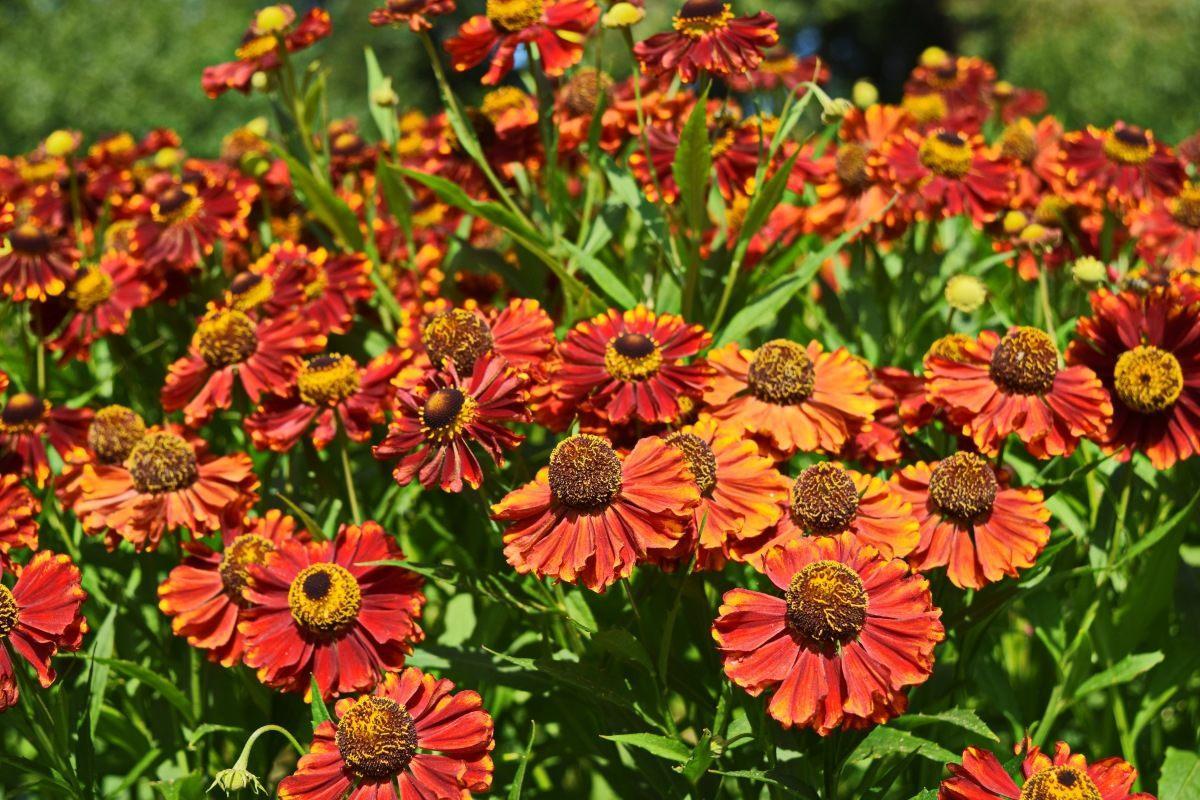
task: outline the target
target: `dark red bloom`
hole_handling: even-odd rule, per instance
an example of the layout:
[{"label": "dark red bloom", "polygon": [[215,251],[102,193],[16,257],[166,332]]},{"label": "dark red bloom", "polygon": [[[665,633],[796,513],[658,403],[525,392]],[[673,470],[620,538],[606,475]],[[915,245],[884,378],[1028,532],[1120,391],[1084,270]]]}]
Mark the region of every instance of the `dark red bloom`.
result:
[{"label": "dark red bloom", "polygon": [[871,162],[877,169],[886,170],[895,188],[905,193],[904,201],[912,204],[918,219],[938,219],[965,214],[977,226],[993,220],[1009,201],[1013,187],[1012,171],[1007,161],[1001,160],[984,147],[982,139],[942,128],[924,136],[910,129],[888,140]]},{"label": "dark red bloom", "polygon": [[0,290],[14,301],[39,300],[62,294],[73,275],[79,254],[67,237],[57,234],[50,228],[26,221],[8,233],[9,251],[0,256]]},{"label": "dark red bloom", "polygon": [[67,293],[74,306],[74,312],[63,331],[47,344],[51,350],[62,351],[62,359],[89,359],[91,345],[104,336],[124,334],[134,310],[146,306],[152,298],[152,288],[144,277],[139,263],[126,254],[110,250],[95,264],[89,264],[79,269]]},{"label": "dark red bloom", "polygon": [[1137,770],[1119,757],[1110,757],[1089,764],[1082,755],[1071,753],[1068,745],[1061,741],[1056,744],[1053,759],[1026,740],[1017,748],[1028,750],[1021,764],[1021,785],[1015,781],[991,752],[970,746],[964,751],[961,764],[948,764],[951,776],[940,784],[937,800],[1067,800],[1094,798],[1106,800],[1154,800],[1154,796],[1147,793],[1129,793],[1137,777]]},{"label": "dark red bloom", "polygon": [[1066,133],[1061,142],[1059,173],[1068,185],[1076,190],[1084,200],[1099,199],[1116,206],[1132,206],[1145,199],[1173,196],[1179,192],[1185,178],[1185,170],[1171,149],[1157,140],[1150,130],[1118,122],[1113,127],[1104,130],[1089,126],[1083,130]]},{"label": "dark red bloom", "polygon": [[388,0],[385,6],[372,10],[368,20],[375,26],[384,26],[407,27],[414,33],[432,29],[431,17],[452,13],[456,10],[456,0]]},{"label": "dark red bloom", "polygon": [[260,11],[248,28],[236,53],[237,60],[206,67],[202,77],[202,87],[209,98],[216,98],[232,88],[244,93],[249,91],[253,75],[257,72],[269,72],[280,68],[279,49],[281,45],[290,53],[305,49],[329,35],[332,29],[329,13],[321,8],[311,8],[297,24],[295,10],[288,4],[281,4],[269,8],[281,13],[282,17],[277,20],[266,16],[267,9]]},{"label": "dark red bloom", "polygon": [[11,563],[10,552],[15,548],[25,548],[36,551],[38,545],[38,527],[37,516],[41,510],[41,502],[22,482],[19,475],[0,475],[0,569],[8,568]]},{"label": "dark red bloom", "polygon": [[522,45],[535,45],[547,75],[558,77],[582,59],[586,37],[599,19],[600,11],[593,0],[488,0],[486,14],[473,16],[461,25],[457,36],[445,41],[445,49],[450,54],[454,68],[459,71],[471,69],[490,57],[489,68],[482,83],[495,85],[512,70],[515,50]]},{"label": "dark red bloom", "polygon": [[723,76],[743,74],[755,69],[763,62],[763,52],[779,42],[776,18],[764,11],[749,17],[735,17],[730,4],[721,0],[687,0],[673,19],[673,31],[661,33],[637,44],[634,52],[643,72],[648,74],[677,73],[684,83],[694,82],[700,72]]},{"label": "dark red bloom", "polygon": [[50,475],[50,468],[46,446],[47,441],[64,460],[71,451],[83,444],[92,416],[91,410],[86,408],[75,409],[52,405],[49,401],[28,392],[14,392],[8,396],[0,416],[0,472],[16,472],[33,477],[38,486],[44,486]]}]

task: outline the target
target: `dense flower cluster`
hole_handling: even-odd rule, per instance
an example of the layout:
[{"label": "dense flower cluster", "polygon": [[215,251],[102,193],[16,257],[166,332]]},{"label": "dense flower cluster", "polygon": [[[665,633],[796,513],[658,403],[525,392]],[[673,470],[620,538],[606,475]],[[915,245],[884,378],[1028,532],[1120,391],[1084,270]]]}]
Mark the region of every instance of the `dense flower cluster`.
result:
[{"label": "dense flower cluster", "polygon": [[[826,735],[883,724],[907,711],[910,691],[930,680],[950,630],[941,606],[1036,570],[1054,531],[1045,470],[1086,450],[1090,464],[1139,458],[1161,472],[1200,453],[1200,189],[1178,150],[1132,123],[1065,132],[1038,92],[1007,85],[984,60],[927,50],[897,104],[843,105],[825,95],[823,65],[780,48],[776,20],[767,12],[738,17],[727,2],[687,0],[666,30],[635,42],[627,27],[644,16],[639,4],[568,0],[487,0],[486,13],[459,20],[454,0],[390,0],[369,18],[437,49],[430,33],[451,22],[444,49],[455,71],[486,66],[479,103],[465,106],[444,84],[448,106],[432,116],[373,91],[378,142],[344,119],[314,131],[302,106],[314,88],[292,61],[332,31],[328,13],[274,5],[256,13],[232,61],[204,70],[206,93],[271,91],[295,106],[293,153],[257,122],[230,134],[218,159],[190,157],[170,130],[83,141],[68,133],[0,163],[0,292],[22,312],[19,335],[72,371],[128,363],[157,337],[164,379],[146,394],[105,385],[82,395],[41,368],[6,363],[0,391],[0,708],[17,703],[14,651],[51,684],[50,657],[83,644],[81,565],[38,545],[43,504],[125,558],[162,548],[175,560],[156,591],[173,633],[226,669],[246,668],[265,686],[332,707],[278,793],[282,798],[463,798],[492,784],[493,721],[480,696],[410,665],[430,589],[381,520],[400,496],[479,495],[479,528],[447,535],[484,537],[516,574],[605,592],[641,571],[701,573],[714,594],[711,634],[723,673],[780,724]],[[951,321],[902,364],[884,344],[823,336],[814,309],[856,271],[895,276],[905,253],[940,235],[946,251],[979,242],[1012,271],[1012,315],[977,315],[991,290],[979,274],[946,289]],[[938,792],[942,799],[1127,798],[1137,773],[1119,758],[1088,764],[1060,743],[1052,759],[1027,741],[1020,784],[989,753],[970,747]],[[799,255],[836,243],[793,288],[809,309],[793,326],[779,305],[729,315],[728,300],[774,297]],[[622,80],[581,62],[605,12],[603,27],[624,29],[638,72]],[[344,469],[346,500],[323,524],[307,517],[330,509],[319,496],[276,501],[283,469],[289,486]],[[801,142],[791,110],[821,102],[831,135]],[[1094,261],[1084,313],[1049,295]],[[357,475],[391,473],[387,499],[359,496]],[[778,116],[751,109],[779,107],[737,102],[753,93],[787,99]],[[634,231],[614,232],[634,201],[642,204]],[[687,174],[701,148],[712,173]],[[508,79],[526,63],[534,80]]]}]

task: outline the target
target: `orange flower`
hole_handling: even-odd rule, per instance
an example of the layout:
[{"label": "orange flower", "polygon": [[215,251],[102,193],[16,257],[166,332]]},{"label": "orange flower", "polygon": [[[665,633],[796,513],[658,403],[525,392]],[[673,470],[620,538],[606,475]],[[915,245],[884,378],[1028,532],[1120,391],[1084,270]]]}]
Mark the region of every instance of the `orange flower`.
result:
[{"label": "orange flower", "polygon": [[375,26],[407,27],[414,33],[431,30],[432,26],[429,18],[451,13],[456,10],[456,0],[387,0],[386,6],[372,10],[369,17],[370,23]]},{"label": "orange flower", "polygon": [[113,550],[121,538],[129,541],[137,550],[156,549],[164,533],[183,527],[198,539],[225,526],[239,524],[244,512],[257,501],[259,482],[255,476],[250,458],[243,453],[220,457],[211,455],[202,440],[186,437],[181,429],[170,427],[148,431],[131,449],[121,465],[97,464],[85,471],[80,483],[81,496],[74,507],[87,533],[97,534],[110,528],[106,536],[106,546]]},{"label": "orange flower", "polygon": [[906,688],[926,681],[932,672],[934,646],[945,638],[939,609],[934,607],[926,578],[911,573],[903,560],[885,558],[847,533],[832,537],[801,538],[772,549],[763,560],[766,575],[783,596],[736,588],[726,593],[712,629],[728,678],[754,696],[773,690],[766,712],[785,727],[807,727],[824,736],[840,728],[864,728],[901,714],[907,706]]},{"label": "orange flower", "polygon": [[26,548],[36,550],[38,546],[38,523],[36,518],[41,510],[41,501],[25,487],[18,475],[0,475],[0,569],[8,569],[11,565],[10,551],[16,548]]},{"label": "orange flower", "polygon": [[745,74],[762,64],[764,51],[779,43],[778,25],[774,16],[764,12],[745,17],[735,17],[730,4],[721,0],[686,0],[673,19],[673,31],[661,33],[637,44],[633,52],[643,72],[649,74],[676,73],[684,84],[695,82],[700,72],[723,76]]},{"label": "orange flower", "polygon": [[294,519],[272,508],[264,517],[247,520],[248,529],[229,527],[222,531],[222,550],[218,552],[199,542],[185,543],[183,547],[187,554],[182,564],[174,568],[158,589],[159,609],[171,618],[172,629],[176,636],[186,637],[189,645],[206,651],[209,659],[224,666],[233,666],[240,662],[244,646],[244,637],[237,628],[243,609],[250,605],[242,594],[248,580],[249,564],[262,564],[268,554],[284,541],[308,538],[304,532],[297,538]]},{"label": "orange flower", "polygon": [[540,372],[544,361],[550,357],[556,346],[553,321],[534,299],[515,299],[502,309],[486,314],[478,310],[463,308],[452,308],[438,311],[428,318],[421,327],[421,341],[431,362],[438,367],[452,360],[460,374],[465,375],[473,371],[476,358],[493,351],[521,371]]},{"label": "orange flower", "polygon": [[1020,326],[1010,329],[1003,338],[991,331],[983,331],[977,340],[966,340],[952,358],[934,354],[926,359],[927,392],[931,401],[946,408],[952,423],[961,426],[963,434],[971,437],[981,452],[995,456],[1003,439],[1015,432],[1033,456],[1042,459],[1073,454],[1080,437],[1097,438],[1103,435],[1114,408],[1096,373],[1084,366],[1060,367],[1057,347],[1048,334],[1038,329]]},{"label": "orange flower", "polygon": [[8,251],[0,255],[0,291],[16,302],[44,300],[48,297],[62,294],[73,275],[79,254],[68,238],[57,233],[51,228],[28,221],[7,233]]},{"label": "orange flower", "polygon": [[[332,28],[329,13],[322,8],[313,8],[297,23],[295,10],[289,4],[279,4],[259,12],[248,27],[236,52],[237,60],[206,67],[202,77],[202,87],[209,98],[215,98],[231,89],[246,93],[250,90],[252,76],[257,72],[268,72],[280,68],[279,49],[281,45],[290,53],[305,49],[331,33]],[[265,15],[272,9],[282,13],[282,18],[277,20]]]},{"label": "orange flower", "polygon": [[425,602],[422,577],[398,566],[372,565],[372,561],[401,561],[405,557],[377,523],[368,521],[361,526],[343,524],[333,541],[305,543],[293,539],[278,542],[262,563],[247,563],[248,581],[242,595],[249,603],[237,628],[245,638],[244,663],[257,671],[259,680],[272,688],[308,695],[313,677],[323,698],[370,690],[388,673],[400,671],[413,645],[424,637],[417,621]]},{"label": "orange flower", "polygon": [[50,349],[62,352],[62,360],[74,359],[85,360],[89,358],[91,344],[104,336],[124,334],[134,310],[148,305],[152,297],[151,287],[142,274],[141,265],[126,254],[113,251],[104,254],[98,263],[85,266],[78,270],[67,293],[75,310],[66,326],[48,345]]},{"label": "orange flower", "polygon": [[80,571],[68,556],[40,550],[25,567],[19,569],[17,579],[11,588],[0,583],[0,712],[10,708],[19,700],[18,684],[11,653],[17,653],[35,669],[41,686],[46,689],[56,680],[56,674],[50,663],[52,657],[60,651],[78,651],[88,627],[79,609],[87,596],[82,588]]},{"label": "orange flower", "polygon": [[1098,198],[1116,206],[1133,206],[1145,199],[1177,195],[1185,179],[1183,166],[1169,147],[1157,141],[1151,131],[1119,121],[1106,131],[1090,126],[1084,130],[1067,133],[1061,140],[1058,173],[1067,185],[1077,190],[1082,199]]},{"label": "orange flower", "polygon": [[31,476],[39,487],[44,486],[51,474],[47,448],[47,442],[65,460],[72,451],[83,443],[92,417],[91,409],[76,409],[53,405],[47,400],[29,392],[14,392],[8,396],[0,415],[0,472],[13,472]]},{"label": "orange flower", "polygon": [[472,793],[488,791],[492,780],[493,719],[482,707],[481,695],[471,690],[453,693],[455,685],[449,680],[435,678],[410,667],[398,675],[388,674],[371,695],[337,702],[334,710],[335,718],[321,723],[315,730],[310,751],[299,759],[295,772],[278,785],[281,800],[395,800],[424,799],[467,800]]},{"label": "orange flower", "polygon": [[599,19],[600,11],[593,0],[488,0],[485,15],[472,16],[459,27],[458,35],[444,42],[456,71],[466,71],[489,59],[489,68],[481,82],[494,86],[513,69],[515,50],[524,45],[536,45],[546,74],[556,78],[582,59],[586,37]]},{"label": "orange flower", "polygon": [[548,467],[539,470],[535,480],[513,491],[492,507],[493,517],[509,524],[504,534],[505,556],[517,571],[584,585],[600,593],[618,579],[630,576],[635,565],[654,554],[672,550],[683,535],[701,498],[682,452],[653,437],[641,439],[628,455],[621,457],[606,439],[583,433],[563,440],[554,448]]},{"label": "orange flower", "polygon": [[885,558],[903,558],[916,549],[920,540],[919,527],[911,505],[903,499],[880,478],[847,469],[836,463],[822,462],[804,469],[791,485],[790,493],[781,502],[781,517],[776,527],[757,540],[737,543],[734,557],[762,569],[764,556],[774,547],[805,536],[850,533],[863,544],[872,546]]},{"label": "orange flower", "polygon": [[1044,506],[1042,491],[1030,488],[1015,488],[1008,485],[1007,478],[975,453],[960,452],[932,464],[921,462],[904,468],[890,479],[891,488],[912,506],[920,525],[920,543],[909,559],[916,569],[925,570],[948,565],[948,577],[957,587],[977,589],[1032,566],[1048,541],[1050,511]]},{"label": "orange flower", "polygon": [[814,340],[807,347],[779,338],[753,351],[731,344],[710,353],[708,359],[717,374],[712,386],[703,398],[712,415],[720,420],[727,420],[771,442],[775,450],[787,457],[801,451],[839,452],[850,436],[854,425],[872,418],[877,403],[870,395],[870,379],[866,367],[843,348],[828,353]]},{"label": "orange flower", "polygon": [[1018,755],[1023,748],[1028,751],[1021,764],[1022,782],[1018,785],[993,753],[970,746],[963,752],[962,763],[946,765],[952,776],[942,782],[938,791],[938,800],[1025,800],[1029,798],[1063,799],[1074,798],[1102,798],[1106,800],[1154,800],[1154,796],[1146,793],[1129,793],[1139,774],[1132,765],[1117,757],[1110,757],[1089,764],[1082,755],[1071,753],[1068,745],[1060,740],[1056,745],[1053,758],[1041,752],[1040,748],[1031,745],[1028,738],[1017,747]]}]

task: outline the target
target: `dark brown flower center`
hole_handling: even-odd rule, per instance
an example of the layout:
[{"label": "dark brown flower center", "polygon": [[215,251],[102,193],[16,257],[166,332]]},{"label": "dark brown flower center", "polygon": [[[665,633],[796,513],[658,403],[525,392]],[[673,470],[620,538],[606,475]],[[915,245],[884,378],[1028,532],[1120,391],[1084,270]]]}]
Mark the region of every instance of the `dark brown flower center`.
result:
[{"label": "dark brown flower center", "polygon": [[855,570],[837,561],[821,560],[807,565],[794,576],[785,594],[787,623],[792,629],[810,642],[822,648],[843,645],[853,640],[863,629],[867,614],[868,599],[862,580]]},{"label": "dark brown flower center", "polygon": [[338,723],[334,741],[349,771],[359,778],[376,781],[396,777],[408,766],[417,752],[418,738],[415,722],[407,710],[389,697],[367,696],[361,698],[343,714]]},{"label": "dark brown flower center", "polygon": [[88,445],[103,464],[119,464],[125,461],[135,446],[142,440],[146,433],[146,426],[141,416],[129,408],[119,405],[111,405],[99,410],[94,417],[88,431]]},{"label": "dark brown flower center", "polygon": [[992,380],[1005,392],[1024,395],[1039,395],[1048,392],[1053,386],[1059,367],[1057,347],[1046,332],[1035,328],[1019,326],[1009,330],[994,350],[989,369]]},{"label": "dark brown flower center", "polygon": [[4,409],[0,414],[0,419],[6,427],[15,428],[25,428],[30,427],[41,421],[48,411],[46,402],[36,395],[25,392],[17,392],[10,397]]},{"label": "dark brown flower center", "polygon": [[1101,800],[1102,796],[1093,780],[1082,770],[1064,765],[1056,765],[1043,770],[1029,777],[1022,788],[1019,800]]},{"label": "dark brown flower center", "polygon": [[46,255],[51,249],[52,245],[51,238],[37,227],[26,222],[9,233],[9,242],[14,250],[25,255]]},{"label": "dark brown flower center", "polygon": [[673,26],[675,30],[693,39],[698,39],[728,27],[733,15],[730,5],[722,0],[687,0],[673,20]]},{"label": "dark brown flower center", "polygon": [[1180,191],[1179,195],[1167,202],[1167,206],[1174,219],[1181,225],[1194,229],[1200,229],[1200,186],[1189,183]]},{"label": "dark brown flower center", "polygon": [[125,467],[129,471],[136,489],[143,494],[161,494],[177,491],[191,486],[198,478],[198,465],[194,450],[191,445],[178,435],[166,432],[154,432],[146,435],[134,446],[125,462]]},{"label": "dark brown flower center", "polygon": [[853,192],[860,192],[866,189],[871,183],[867,168],[867,150],[861,145],[850,141],[839,146],[836,153],[835,170],[839,179],[845,187]]},{"label": "dark brown flower center", "polygon": [[0,584],[0,638],[6,637],[18,624],[20,613],[19,607],[10,589]]},{"label": "dark brown flower center", "polygon": [[825,462],[805,468],[796,479],[791,490],[791,515],[796,524],[804,530],[824,534],[843,531],[853,522],[858,511],[859,499],[857,488],[848,472],[835,464]]},{"label": "dark brown flower center", "polygon": [[678,12],[679,17],[685,19],[694,19],[714,16],[723,13],[726,4],[723,0],[687,0]]},{"label": "dark brown flower center", "polygon": [[965,523],[972,523],[987,516],[991,512],[998,490],[998,484],[995,473],[989,464],[977,454],[966,452],[959,452],[941,461],[933,468],[929,485],[929,495],[936,509],[953,520]]},{"label": "dark brown flower center", "polygon": [[87,313],[108,300],[111,296],[115,286],[113,278],[104,270],[94,265],[89,265],[80,268],[77,272],[73,283],[68,293],[80,312]]},{"label": "dark brown flower center", "polygon": [[244,607],[250,604],[243,596],[242,591],[247,584],[249,565],[263,565],[268,555],[275,549],[271,541],[256,534],[243,534],[234,539],[224,551],[218,571],[227,595],[236,603]]},{"label": "dark brown flower center", "polygon": [[612,84],[612,79],[606,74],[593,68],[583,68],[567,83],[563,90],[563,103],[571,113],[582,116],[592,114],[596,109],[601,97],[607,93]]},{"label": "dark brown flower center", "polygon": [[325,636],[332,636],[341,632],[356,620],[361,606],[361,590],[355,577],[342,566],[331,563],[317,563],[303,569],[293,580],[289,588],[288,601],[293,618],[299,626],[310,633]]},{"label": "dark brown flower center", "polygon": [[668,436],[665,442],[680,450],[701,494],[709,497],[717,482],[717,464],[715,455],[709,444],[700,437],[690,433],[677,432]]},{"label": "dark brown flower center", "polygon": [[1134,126],[1119,125],[1110,130],[1104,141],[1104,152],[1109,159],[1119,164],[1133,166],[1145,163],[1152,156],[1151,145],[1148,133],[1144,129]]},{"label": "dark brown flower center", "polygon": [[252,319],[241,311],[226,309],[211,312],[199,323],[193,341],[206,363],[215,369],[219,369],[243,362],[256,352],[258,344],[256,326]]},{"label": "dark brown flower center", "polygon": [[781,405],[799,404],[810,397],[814,389],[815,379],[815,366],[806,349],[802,345],[786,340],[780,339],[766,343],[757,350],[749,365],[747,381],[753,394],[760,400]]},{"label": "dark brown flower center", "polygon": [[470,372],[478,358],[492,350],[494,341],[487,322],[479,316],[465,309],[453,309],[434,315],[425,325],[422,331],[422,339],[431,359],[440,365],[452,360],[460,372]]},{"label": "dark brown flower center", "polygon": [[621,488],[621,462],[611,444],[601,437],[585,434],[579,434],[565,439],[556,446],[551,454],[549,466],[549,485],[556,500],[564,505],[577,510],[590,511],[601,508],[614,498]]}]

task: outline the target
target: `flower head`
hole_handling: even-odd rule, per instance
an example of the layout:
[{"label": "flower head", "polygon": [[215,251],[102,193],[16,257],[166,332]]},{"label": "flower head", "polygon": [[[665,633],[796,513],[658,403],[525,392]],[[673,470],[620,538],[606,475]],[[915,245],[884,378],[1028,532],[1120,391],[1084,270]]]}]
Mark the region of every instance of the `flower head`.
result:
[{"label": "flower head", "polygon": [[466,71],[489,59],[489,68],[482,82],[493,86],[513,69],[515,50],[524,45],[536,45],[547,76],[558,77],[581,60],[585,38],[600,18],[600,10],[593,0],[487,0],[486,14],[473,16],[461,25],[457,35],[444,43],[456,71]]},{"label": "flower head", "polygon": [[1011,777],[994,754],[976,747],[969,747],[963,753],[961,764],[949,764],[950,777],[942,782],[938,791],[938,800],[1102,800],[1154,800],[1150,794],[1129,792],[1137,777],[1137,770],[1119,757],[1110,757],[1089,764],[1082,755],[1072,754],[1068,745],[1061,741],[1056,743],[1053,758],[1026,740],[1017,747],[1017,752],[1027,751],[1021,763],[1020,784]]},{"label": "flower head", "polygon": [[684,83],[694,82],[700,72],[723,76],[744,74],[758,67],[763,59],[763,51],[777,44],[779,39],[776,19],[765,11],[749,17],[735,17],[730,4],[721,0],[686,0],[673,19],[673,31],[658,34],[636,45],[634,52],[643,72],[648,74],[677,73]]}]

